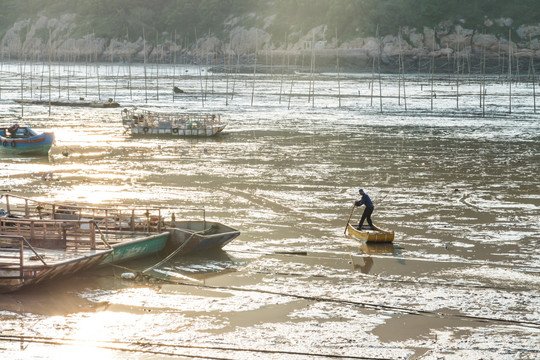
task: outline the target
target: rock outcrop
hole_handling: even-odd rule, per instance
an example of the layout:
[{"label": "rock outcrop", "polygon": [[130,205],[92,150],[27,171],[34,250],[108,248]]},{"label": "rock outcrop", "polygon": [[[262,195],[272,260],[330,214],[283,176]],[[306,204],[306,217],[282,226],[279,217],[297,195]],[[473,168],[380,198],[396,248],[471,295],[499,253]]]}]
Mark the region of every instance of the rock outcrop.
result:
[{"label": "rock outcrop", "polygon": [[[140,38],[134,41],[98,38],[91,34],[80,37],[74,36],[76,28],[76,14],[65,14],[57,18],[48,18],[42,15],[33,20],[29,19],[17,22],[8,30],[0,42],[0,53],[3,60],[23,58],[32,61],[42,61],[50,57],[55,61],[126,61],[139,62],[144,60],[170,62],[175,61],[223,63],[232,58],[238,59],[244,64],[254,63],[255,52],[259,58],[267,58],[269,53],[274,57],[292,57],[297,65],[301,56],[306,66],[306,57],[316,56],[318,67],[332,67],[338,55],[343,66],[360,70],[370,68],[375,60],[388,69],[395,68],[399,58],[403,57],[405,63],[410,65],[420,59],[439,59],[446,61],[450,58],[466,61],[476,58],[498,59],[510,54],[517,59],[540,59],[540,24],[518,26],[515,32],[517,39],[509,39],[508,27],[512,25],[512,19],[486,20],[487,29],[493,28],[493,32],[480,33],[460,25],[442,24],[435,28],[416,29],[412,28],[403,28],[400,34],[388,35],[377,38],[373,37],[359,38],[340,43],[327,32],[327,27],[322,25],[304,34],[290,34],[287,40],[273,38],[265,29],[247,28],[238,25],[238,20],[231,19],[224,25],[228,35],[224,40],[211,35],[201,37],[188,47],[182,47],[168,40],[159,45]],[[267,27],[272,21],[271,16],[265,22]],[[507,33],[506,38],[496,33]]]}]

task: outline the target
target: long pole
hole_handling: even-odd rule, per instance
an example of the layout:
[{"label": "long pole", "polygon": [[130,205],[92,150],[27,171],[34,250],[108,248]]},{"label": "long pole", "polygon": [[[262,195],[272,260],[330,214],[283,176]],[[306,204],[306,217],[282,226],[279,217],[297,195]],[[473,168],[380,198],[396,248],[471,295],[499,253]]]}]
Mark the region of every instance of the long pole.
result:
[{"label": "long pole", "polygon": [[255,85],[255,80],[257,65],[257,61],[258,43],[258,31],[256,31],[256,41],[255,56],[255,60],[253,72],[252,90],[251,99],[251,106],[253,106],[254,97]]},{"label": "long pole", "polygon": [[158,35],[159,37],[157,30],[156,32],[156,43],[154,47],[155,52],[156,66],[156,100],[160,101],[159,100],[159,62],[158,43],[159,40]]},{"label": "long pole", "polygon": [[51,44],[51,30],[49,27],[49,34],[48,53],[48,86],[49,92],[48,90],[49,100],[48,104],[49,106],[48,113],[50,119],[51,113],[51,51],[52,53]]},{"label": "long pole", "polygon": [[[19,50],[19,62],[20,82],[20,86],[21,100],[23,100],[24,94],[24,79],[23,81],[24,76],[23,72],[24,72],[22,64],[22,44],[20,39],[18,40]],[[21,101],[21,118],[24,117],[24,103],[25,102]]]},{"label": "long pole", "polygon": [[511,68],[512,51],[511,42],[511,31],[509,28],[509,40],[508,53],[509,57],[508,64],[508,71],[509,91],[509,112],[511,115],[512,109],[512,87]]},{"label": "long pole", "polygon": [[378,70],[379,90],[380,110],[381,114],[383,111],[382,91],[381,73],[380,62],[380,61],[382,49],[381,48],[381,43],[379,37],[379,28],[377,24],[377,32],[376,30],[377,36],[378,51],[379,49],[377,61],[378,65]]},{"label": "long pole", "polygon": [[336,27],[336,57],[337,75],[338,95],[338,99],[339,107],[341,107],[341,100],[340,81],[340,75],[339,56],[339,47],[338,34],[337,25]]},{"label": "long pole", "polygon": [[177,47],[177,43],[176,45],[177,38],[176,31],[175,29],[174,36],[174,45],[173,64],[173,80],[172,78],[173,83],[172,100],[173,103],[175,99],[175,91],[174,93],[175,85],[176,69],[176,65]]},{"label": "long pole", "polygon": [[532,56],[531,54],[530,62],[531,60],[532,76],[533,94],[533,99],[534,113],[536,113],[536,94],[535,83],[536,79],[535,78],[535,74],[534,61]]},{"label": "long pole", "polygon": [[405,76],[404,61],[404,57],[402,54],[402,46],[401,41],[402,43],[401,33],[401,29],[400,32],[399,41],[400,55],[400,59],[401,65],[400,63],[402,80],[403,91],[403,95],[404,105],[405,111],[407,111],[406,90],[405,83]]},{"label": "long pole", "polygon": [[147,81],[147,71],[146,67],[147,59],[146,46],[145,33],[145,29],[143,26],[143,54],[144,70],[144,74],[145,94],[145,103],[149,102],[148,101]]},{"label": "long pole", "polygon": [[[281,104],[282,95],[283,89],[284,73],[285,61],[285,57],[283,53],[282,55],[281,75],[280,86],[279,99],[279,103]],[[288,34],[285,34],[285,52],[287,52],[288,44]]]},{"label": "long pole", "polygon": [[430,96],[431,106],[431,111],[433,111],[433,107],[434,89],[434,73],[435,61],[434,57],[435,49],[435,30],[433,29],[432,49],[431,68],[431,92]]},{"label": "long pole", "polygon": [[350,221],[350,220],[352,217],[354,210],[356,206],[356,203],[353,203],[353,208],[352,206],[351,212],[346,225],[345,228],[344,234],[346,234],[348,225]]},{"label": "long pole", "polygon": [[459,109],[459,82],[460,62],[460,41],[459,34],[458,35],[457,50],[455,55],[456,59],[456,109]]}]

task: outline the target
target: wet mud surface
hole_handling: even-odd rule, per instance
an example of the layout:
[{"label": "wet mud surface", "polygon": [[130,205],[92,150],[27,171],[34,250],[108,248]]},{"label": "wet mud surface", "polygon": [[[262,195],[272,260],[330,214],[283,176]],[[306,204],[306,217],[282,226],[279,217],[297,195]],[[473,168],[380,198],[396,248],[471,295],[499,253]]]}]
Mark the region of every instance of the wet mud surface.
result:
[{"label": "wet mud surface", "polygon": [[[120,109],[55,108],[24,106],[24,122],[39,130],[54,130],[58,141],[49,159],[1,157],[2,186],[17,195],[82,204],[105,205],[119,202],[135,206],[152,205],[185,209],[186,216],[197,217],[204,206],[207,218],[239,229],[242,234],[222,251],[174,259],[156,269],[151,280],[133,283],[121,276],[130,269],[142,270],[160,261],[160,257],[77,275],[55,283],[16,293],[0,295],[0,349],[11,358],[103,358],[115,359],[208,358],[231,359],[380,358],[467,359],[471,358],[532,359],[539,357],[540,303],[540,195],[538,178],[540,159],[540,119],[533,109],[530,85],[514,84],[513,112],[509,114],[505,95],[508,85],[494,79],[488,83],[487,116],[478,108],[477,84],[462,83],[457,107],[453,79],[438,80],[434,110],[430,106],[428,77],[411,77],[407,86],[407,110],[403,98],[399,101],[397,78],[383,78],[383,112],[378,98],[371,102],[370,76],[341,76],[339,86],[335,74],[315,78],[315,98],[310,98],[309,75],[261,76],[205,75],[199,67],[160,67],[160,87],[172,90],[172,74],[178,74],[186,95],[173,98],[168,90],[152,95],[145,104],[141,67],[134,68],[136,91],[131,97],[125,70],[102,70],[101,92],[126,107],[136,106],[167,111],[217,112],[228,125],[220,137],[203,139],[163,139],[134,138],[123,132]],[[371,246],[343,234],[360,186],[365,189],[375,203],[374,224],[396,231],[393,245]],[[0,121],[4,127],[21,115],[21,106],[11,100],[19,97],[20,78],[12,76],[14,69],[4,63],[0,103]],[[71,97],[82,93],[82,68],[72,68]],[[359,221],[362,209],[352,212],[352,221]]]}]

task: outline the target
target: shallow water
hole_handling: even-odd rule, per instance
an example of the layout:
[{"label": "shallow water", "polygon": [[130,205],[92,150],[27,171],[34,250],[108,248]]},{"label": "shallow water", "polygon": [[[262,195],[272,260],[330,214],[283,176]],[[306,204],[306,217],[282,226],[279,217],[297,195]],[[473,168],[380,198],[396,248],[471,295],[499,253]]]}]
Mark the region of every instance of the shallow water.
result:
[{"label": "shallow water", "polygon": [[[540,214],[539,170],[540,158],[540,122],[534,108],[532,84],[512,84],[512,102],[508,99],[509,84],[494,76],[487,81],[485,118],[479,105],[478,82],[442,76],[434,83],[434,105],[431,111],[430,76],[417,75],[406,78],[406,106],[396,75],[381,78],[382,111],[379,95],[378,78],[371,86],[371,74],[325,74],[314,77],[314,98],[310,96],[310,74],[272,75],[207,74],[206,68],[189,66],[149,67],[146,91],[142,66],[102,64],[99,70],[99,95],[95,67],[54,65],[51,98],[71,99],[104,100],[112,97],[123,106],[118,109],[51,107],[18,105],[12,99],[48,97],[48,79],[41,80],[43,64],[25,65],[22,94],[19,64],[0,64],[0,127],[19,121],[40,130],[54,130],[58,141],[49,159],[1,158],[2,187],[22,196],[84,204],[156,205],[177,208],[184,217],[200,217],[203,206],[207,218],[241,229],[242,234],[221,252],[173,259],[156,270],[157,280],[147,283],[129,282],[120,276],[128,270],[112,268],[75,276],[61,282],[18,293],[0,295],[0,348],[9,358],[81,358],[156,359],[172,356],[183,358],[269,359],[332,358],[535,358],[539,356]],[[217,112],[228,125],[222,135],[211,139],[138,139],[123,133],[120,109],[133,106],[169,111]],[[374,223],[397,232],[393,246],[369,247],[343,234],[359,186],[364,188],[375,202]],[[161,259],[155,258],[123,265],[129,269],[145,269]],[[172,85],[181,87],[187,93],[172,99]],[[354,222],[361,217],[359,208],[352,215]]]}]

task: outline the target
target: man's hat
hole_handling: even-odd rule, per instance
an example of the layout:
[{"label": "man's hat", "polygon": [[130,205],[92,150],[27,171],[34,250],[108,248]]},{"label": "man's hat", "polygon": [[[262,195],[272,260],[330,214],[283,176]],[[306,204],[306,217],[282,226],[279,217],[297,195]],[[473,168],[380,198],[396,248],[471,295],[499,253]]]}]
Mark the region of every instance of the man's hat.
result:
[{"label": "man's hat", "polygon": [[360,193],[364,192],[362,188],[360,188],[359,190],[359,194]]}]

